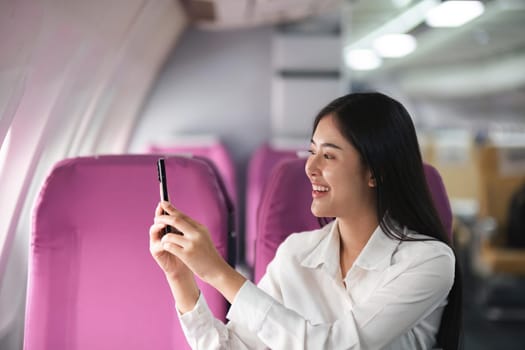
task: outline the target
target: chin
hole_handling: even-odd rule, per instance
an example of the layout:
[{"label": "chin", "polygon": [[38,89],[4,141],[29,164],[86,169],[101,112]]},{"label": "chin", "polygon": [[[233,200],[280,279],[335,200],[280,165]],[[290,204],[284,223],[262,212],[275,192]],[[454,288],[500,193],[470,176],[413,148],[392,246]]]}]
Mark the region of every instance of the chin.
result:
[{"label": "chin", "polygon": [[312,214],[316,217],[322,218],[323,217],[335,217],[333,210],[331,210],[328,208],[323,208],[323,207],[312,204],[311,209]]}]

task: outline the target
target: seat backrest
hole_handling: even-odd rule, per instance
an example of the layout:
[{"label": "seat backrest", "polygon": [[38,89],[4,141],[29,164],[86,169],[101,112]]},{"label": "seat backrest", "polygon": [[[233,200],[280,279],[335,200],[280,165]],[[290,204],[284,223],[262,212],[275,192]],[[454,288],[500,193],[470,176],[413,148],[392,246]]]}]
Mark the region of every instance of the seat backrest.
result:
[{"label": "seat backrest", "polygon": [[450,203],[444,183],[437,169],[431,165],[424,163],[424,170],[428,187],[435,207],[445,229],[449,236],[449,239],[452,240],[453,222],[453,214]]},{"label": "seat backrest", "polygon": [[231,266],[235,266],[238,261],[237,257],[239,240],[238,239],[237,229],[239,225],[238,209],[233,203],[224,182],[224,177],[220,173],[214,161],[208,157],[196,156],[191,156],[208,164],[209,168],[214,174],[217,180],[217,185],[218,185],[227,209],[228,215],[228,250],[227,248],[228,256],[227,261]]},{"label": "seat backrest", "polygon": [[259,208],[257,214],[257,233],[255,239],[255,254],[254,281],[257,283],[266,271],[267,264],[272,260],[279,245],[292,233],[316,229],[321,227],[317,218],[312,214],[310,209],[312,200],[311,193],[311,184],[305,173],[305,159],[297,158],[280,160],[275,166],[261,196]]},{"label": "seat backrest", "polygon": [[257,213],[261,199],[262,193],[266,185],[270,175],[276,164],[283,159],[292,159],[297,158],[297,150],[293,149],[278,149],[270,145],[270,143],[263,143],[253,154],[250,160],[247,174],[245,216],[245,233],[244,237],[245,261],[250,268],[254,268],[255,258],[255,244],[257,228]]},{"label": "seat backrest", "polygon": [[[266,271],[267,264],[272,260],[279,245],[292,233],[316,229],[320,228],[322,224],[311,212],[311,185],[305,173],[305,159],[287,159],[279,162],[274,169],[262,196],[258,214],[258,227],[256,241],[254,282],[258,282]],[[452,233],[452,213],[444,185],[439,174],[436,169],[425,163],[424,168],[428,186],[438,213],[449,235]]]},{"label": "seat backrest", "polygon": [[[159,200],[159,188],[156,171],[157,155],[115,155],[117,156],[83,157],[61,161],[54,167],[41,190],[34,210],[29,269],[24,346],[25,350],[142,349],[189,349],[178,321],[173,299],[163,273],[150,255],[148,247],[148,230],[153,221],[154,209]],[[170,199],[177,207],[207,226],[221,255],[227,258],[228,220],[227,209],[214,172],[201,160],[176,156],[165,158]],[[216,317],[224,320],[228,304],[217,291],[198,280],[200,288]]]}]

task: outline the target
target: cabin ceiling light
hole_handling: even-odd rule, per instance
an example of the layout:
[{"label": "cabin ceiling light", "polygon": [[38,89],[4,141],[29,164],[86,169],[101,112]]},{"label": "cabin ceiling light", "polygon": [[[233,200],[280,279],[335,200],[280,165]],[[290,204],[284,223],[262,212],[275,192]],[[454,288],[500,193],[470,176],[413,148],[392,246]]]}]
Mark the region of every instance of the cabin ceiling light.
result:
[{"label": "cabin ceiling light", "polygon": [[459,1],[455,0],[453,1],[446,1],[428,11],[426,15],[426,24],[432,27],[459,27],[481,15],[484,11],[484,5],[479,1],[469,0]]},{"label": "cabin ceiling light", "polygon": [[393,5],[399,8],[402,8],[408,5],[413,1],[411,0],[392,0]]},{"label": "cabin ceiling light", "polygon": [[347,66],[354,70],[372,70],[378,68],[382,63],[381,57],[380,59],[373,50],[365,49],[346,49],[344,52],[344,59]]},{"label": "cabin ceiling light", "polygon": [[440,4],[440,0],[422,0],[416,2],[405,10],[399,11],[400,13],[365,35],[354,40],[351,35],[347,35],[345,46],[349,49],[354,49],[369,48],[373,45],[373,41],[379,37],[387,34],[398,33],[408,33],[423,22],[428,11]]},{"label": "cabin ceiling light", "polygon": [[406,34],[386,34],[374,40],[373,45],[374,49],[380,56],[385,57],[393,58],[402,57],[407,55],[414,51],[417,45],[416,40],[412,35]]}]

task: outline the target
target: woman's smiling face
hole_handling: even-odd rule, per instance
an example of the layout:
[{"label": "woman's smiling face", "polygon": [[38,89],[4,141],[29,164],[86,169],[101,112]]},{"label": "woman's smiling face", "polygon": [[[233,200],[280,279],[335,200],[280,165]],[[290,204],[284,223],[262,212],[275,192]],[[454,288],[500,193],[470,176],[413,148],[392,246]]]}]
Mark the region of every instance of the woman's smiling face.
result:
[{"label": "woman's smiling face", "polygon": [[357,214],[362,210],[366,209],[368,203],[373,203],[374,195],[373,191],[374,183],[369,170],[363,163],[357,150],[339,131],[335,118],[331,115],[327,115],[320,120],[313,134],[310,147],[310,155],[306,163],[305,170],[312,185],[312,202],[311,209],[313,214],[318,217],[345,217]]}]

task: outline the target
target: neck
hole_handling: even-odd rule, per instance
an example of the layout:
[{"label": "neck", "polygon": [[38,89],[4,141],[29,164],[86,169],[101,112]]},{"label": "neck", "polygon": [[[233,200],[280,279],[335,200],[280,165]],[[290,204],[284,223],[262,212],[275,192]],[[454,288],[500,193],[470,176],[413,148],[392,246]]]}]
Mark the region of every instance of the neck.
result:
[{"label": "neck", "polygon": [[367,243],[374,231],[378,227],[378,222],[374,211],[370,214],[349,219],[343,218],[338,218],[338,227],[340,234],[340,266],[343,282],[346,275],[361,252]]},{"label": "neck", "polygon": [[341,254],[358,254],[364,247],[379,224],[375,212],[371,211],[364,215],[360,214],[359,217],[345,218],[338,218],[338,226],[340,234],[341,249]]}]

